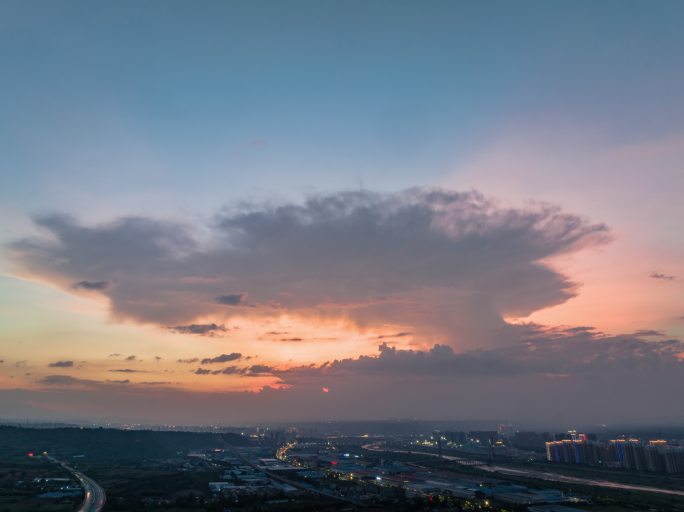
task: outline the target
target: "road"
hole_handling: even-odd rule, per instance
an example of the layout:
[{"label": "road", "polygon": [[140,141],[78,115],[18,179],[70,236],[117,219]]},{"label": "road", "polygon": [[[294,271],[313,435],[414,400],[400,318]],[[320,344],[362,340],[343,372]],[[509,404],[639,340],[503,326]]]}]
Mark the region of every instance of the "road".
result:
[{"label": "road", "polygon": [[[521,476],[549,481],[584,485],[614,489],[628,490],[654,493],[677,496],[684,496],[684,491],[675,490],[634,484],[626,484],[612,481],[592,479],[569,476],[557,473],[537,470],[516,468],[497,465],[489,465],[483,461],[478,461],[477,469],[493,473],[514,476]],[[426,455],[438,458],[439,454],[419,451],[410,452],[406,450],[389,450],[376,445],[370,444],[362,447],[365,449],[373,451],[383,451],[395,453],[408,453]],[[474,461],[447,455],[443,455],[443,459],[458,463],[471,465]]]},{"label": "road", "polygon": [[84,499],[78,512],[100,512],[104,507],[106,500],[106,495],[104,489],[100,486],[94,480],[79,472],[73,470],[73,474],[79,481],[84,490]]},{"label": "road", "polygon": [[684,491],[683,491],[633,484],[626,484],[612,481],[583,478],[564,475],[556,473],[536,470],[530,470],[506,467],[505,466],[479,466],[478,469],[495,473],[505,474],[513,476],[522,476],[564,483],[578,484],[606,488],[647,492],[677,496],[684,496]]},{"label": "road", "polygon": [[64,462],[58,460],[53,457],[47,456],[50,460],[60,465],[74,476],[78,480],[84,491],[84,499],[77,512],[100,512],[103,508],[106,502],[106,494],[103,488],[94,480],[88,477],[82,473],[69,466]]}]

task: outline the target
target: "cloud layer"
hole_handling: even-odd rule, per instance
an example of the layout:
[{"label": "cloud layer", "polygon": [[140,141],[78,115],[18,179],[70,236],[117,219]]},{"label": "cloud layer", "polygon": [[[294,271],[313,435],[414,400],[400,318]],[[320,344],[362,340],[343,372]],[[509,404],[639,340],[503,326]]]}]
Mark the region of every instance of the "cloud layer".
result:
[{"label": "cloud layer", "polygon": [[377,355],[337,360],[319,365],[302,366],[276,373],[285,383],[293,385],[304,382],[309,378],[342,378],[349,375],[357,377],[361,375],[392,377],[471,377],[512,376],[580,377],[600,375],[609,376],[618,373],[642,373],[673,372],[680,377],[675,382],[684,380],[684,343],[676,339],[649,341],[643,337],[653,336],[654,331],[644,331],[629,335],[612,336],[597,332],[590,328],[548,328],[536,325],[517,325],[512,328],[518,332],[518,342],[513,345],[490,350],[474,350],[456,354],[450,346],[434,345],[430,350],[401,350],[383,343],[379,346]]},{"label": "cloud layer", "polygon": [[161,381],[97,380],[78,378],[68,375],[48,375],[39,380],[42,390],[0,390],[0,406],[17,409],[15,402],[30,403],[36,409],[24,415],[35,417],[52,417],[57,403],[71,414],[77,413],[90,418],[125,418],[138,421],[193,421],[199,416],[205,420],[237,424],[241,422],[274,420],[369,419],[416,417],[427,419],[506,419],[528,424],[569,425],[625,422],[666,423],[684,421],[680,392],[684,383],[684,343],[671,339],[649,341],[635,334],[618,336],[606,335],[587,327],[565,328],[547,328],[535,325],[520,325],[512,327],[519,333],[518,342],[511,346],[457,353],[449,346],[437,345],[426,351],[397,349],[382,343],[376,355],[336,360],[323,364],[280,369],[265,365],[193,368],[198,380],[220,382],[235,378],[274,377],[275,383],[257,392],[194,392],[170,387],[171,383]]},{"label": "cloud layer", "polygon": [[410,329],[414,334],[459,347],[496,345],[510,337],[503,316],[520,316],[566,301],[576,294],[576,285],[547,264],[550,258],[607,241],[607,228],[543,204],[523,209],[501,208],[476,192],[460,193],[442,190],[413,189],[385,195],[363,191],[314,196],[300,204],[239,204],[220,213],[209,227],[211,240],[201,243],[193,237],[193,227],[151,218],[123,218],[104,225],[86,226],[67,216],[51,215],[36,218],[36,224],[45,230],[47,236],[16,241],[10,249],[16,271],[55,283],[75,293],[80,289],[104,294],[110,301],[113,317],[173,327],[177,332],[203,334],[216,332],[220,325],[193,323],[206,317],[300,315],[308,317],[348,319],[361,327],[392,324]]}]

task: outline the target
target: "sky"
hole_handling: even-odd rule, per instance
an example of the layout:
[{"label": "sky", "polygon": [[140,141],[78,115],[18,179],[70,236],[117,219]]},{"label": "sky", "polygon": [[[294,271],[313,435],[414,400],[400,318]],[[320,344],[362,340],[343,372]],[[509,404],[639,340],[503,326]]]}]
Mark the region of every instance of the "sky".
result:
[{"label": "sky", "polygon": [[206,424],[342,419],[493,419],[544,424],[684,423],[680,392],[684,385],[684,56],[683,5],[680,1],[470,2],[408,1],[56,2],[9,0],[0,9],[0,419]]}]

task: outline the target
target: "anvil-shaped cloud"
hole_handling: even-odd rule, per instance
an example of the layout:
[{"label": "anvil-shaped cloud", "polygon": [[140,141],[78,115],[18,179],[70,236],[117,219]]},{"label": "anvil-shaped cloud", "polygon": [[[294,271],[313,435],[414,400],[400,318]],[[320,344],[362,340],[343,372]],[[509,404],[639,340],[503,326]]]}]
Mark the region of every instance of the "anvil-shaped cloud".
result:
[{"label": "anvil-shaped cloud", "polygon": [[[359,327],[391,324],[404,327],[417,335],[461,348],[500,345],[508,336],[504,316],[525,316],[538,309],[560,304],[575,295],[577,286],[548,264],[550,258],[607,241],[607,228],[543,203],[521,209],[503,208],[474,191],[463,193],[441,190],[411,189],[396,193],[348,192],[312,196],[302,203],[280,204],[238,204],[219,213],[209,227],[210,242],[200,242],[193,234],[193,226],[149,218],[129,217],[94,226],[86,226],[71,218],[59,215],[37,216],[36,222],[49,236],[19,240],[11,245],[11,257],[18,271],[56,284],[73,293],[101,293],[110,299],[112,317],[165,326],[190,324],[202,318],[238,316],[274,317],[283,313],[320,318],[347,318]],[[108,285],[85,292],[73,283],[104,282]],[[223,302],[216,297],[236,297]]]}]

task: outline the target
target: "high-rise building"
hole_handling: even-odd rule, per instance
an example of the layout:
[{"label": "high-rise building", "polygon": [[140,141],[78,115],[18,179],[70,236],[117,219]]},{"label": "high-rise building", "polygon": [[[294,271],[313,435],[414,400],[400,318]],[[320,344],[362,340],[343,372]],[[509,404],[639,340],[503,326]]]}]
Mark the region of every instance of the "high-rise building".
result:
[{"label": "high-rise building", "polygon": [[616,439],[603,443],[585,440],[576,434],[576,440],[570,439],[549,442],[545,443],[548,462],[572,464],[597,464],[624,468],[629,470],[672,473],[679,473],[684,472],[684,447],[668,445],[666,441],[658,440],[644,444],[638,439]]},{"label": "high-rise building", "polygon": [[561,441],[545,442],[547,457],[548,462],[559,462],[571,464],[595,464],[599,463],[600,451],[596,443],[584,440],[579,440],[565,439]]}]

